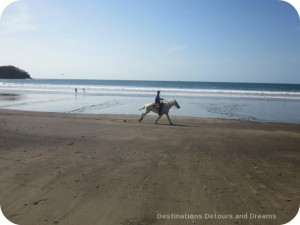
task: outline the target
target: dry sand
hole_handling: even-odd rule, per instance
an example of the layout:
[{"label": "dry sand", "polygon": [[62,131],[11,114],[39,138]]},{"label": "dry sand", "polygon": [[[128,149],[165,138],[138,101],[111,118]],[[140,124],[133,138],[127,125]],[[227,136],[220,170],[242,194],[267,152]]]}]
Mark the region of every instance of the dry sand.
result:
[{"label": "dry sand", "polygon": [[[155,117],[146,117],[142,123],[138,123],[136,116],[83,115],[67,114],[20,112],[0,110],[0,204],[4,213],[12,222],[22,225],[46,225],[51,224],[74,225],[125,225],[172,224],[271,224],[277,225],[289,222],[298,212],[300,200],[300,125],[249,122],[172,117],[175,126],[170,126],[165,118],[161,120],[162,125],[154,125]],[[187,219],[173,219],[179,216]],[[239,214],[245,217],[238,219]]]}]

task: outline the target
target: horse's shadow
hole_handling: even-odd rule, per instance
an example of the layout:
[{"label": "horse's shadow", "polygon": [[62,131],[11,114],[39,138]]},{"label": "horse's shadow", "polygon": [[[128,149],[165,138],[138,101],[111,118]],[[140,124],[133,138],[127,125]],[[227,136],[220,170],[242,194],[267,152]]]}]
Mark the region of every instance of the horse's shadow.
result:
[{"label": "horse's shadow", "polygon": [[159,123],[161,124],[152,124],[155,125],[164,126],[179,127],[183,127],[190,128],[194,127],[192,128],[198,127],[200,126],[194,125],[189,125],[179,124],[175,124],[171,125],[173,124],[163,123]]}]

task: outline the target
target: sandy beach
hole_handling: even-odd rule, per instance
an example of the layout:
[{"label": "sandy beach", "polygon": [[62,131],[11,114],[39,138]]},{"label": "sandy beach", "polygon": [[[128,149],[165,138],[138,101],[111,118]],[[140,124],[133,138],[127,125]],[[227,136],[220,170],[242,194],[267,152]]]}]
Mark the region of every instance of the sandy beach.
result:
[{"label": "sandy beach", "polygon": [[138,116],[102,115],[84,115],[10,111],[0,110],[0,205],[7,218],[16,224],[25,225],[48,225],[52,224],[73,225],[98,225],[201,224],[218,224],[277,225],[289,222],[298,212],[300,201],[300,125],[176,117],[171,117],[175,125],[170,127],[166,118],[162,118],[159,125],[154,125],[155,117],[146,117],[142,123],[137,122]]}]

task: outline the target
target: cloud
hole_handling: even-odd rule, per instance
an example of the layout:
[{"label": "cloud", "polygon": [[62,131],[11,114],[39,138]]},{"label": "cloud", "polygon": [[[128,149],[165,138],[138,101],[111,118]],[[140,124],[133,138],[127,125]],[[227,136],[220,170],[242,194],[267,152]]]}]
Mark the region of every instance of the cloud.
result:
[{"label": "cloud", "polygon": [[167,49],[168,54],[169,53],[173,53],[171,54],[181,52],[187,49],[188,46],[186,45],[176,45],[178,46],[174,46]]},{"label": "cloud", "polygon": [[19,17],[12,17],[0,23],[0,34],[8,34],[24,32],[27,31],[36,29],[35,28],[35,27],[26,21]]},{"label": "cloud", "polygon": [[13,11],[2,16],[0,23],[0,34],[7,34],[18,33],[33,30],[36,28],[31,22],[31,16],[30,16],[28,11],[26,5],[22,4],[14,4],[15,6]]}]

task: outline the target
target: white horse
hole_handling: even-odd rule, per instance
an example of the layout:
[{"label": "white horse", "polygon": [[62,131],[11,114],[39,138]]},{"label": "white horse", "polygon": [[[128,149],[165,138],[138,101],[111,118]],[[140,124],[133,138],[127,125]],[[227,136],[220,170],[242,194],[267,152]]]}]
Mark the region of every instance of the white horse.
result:
[{"label": "white horse", "polygon": [[[158,121],[162,116],[162,115],[166,114],[167,117],[171,125],[173,125],[173,124],[170,119],[169,114],[169,112],[170,108],[174,106],[178,108],[179,109],[180,107],[177,101],[175,99],[171,101],[167,101],[163,103],[161,103],[161,113],[158,117],[155,123],[156,125]],[[151,111],[157,114],[158,114],[158,110],[156,105],[152,103],[150,103],[145,105],[141,108],[138,110],[142,110],[145,109],[145,110],[144,114],[143,112],[139,120],[140,123],[146,115]]]}]

